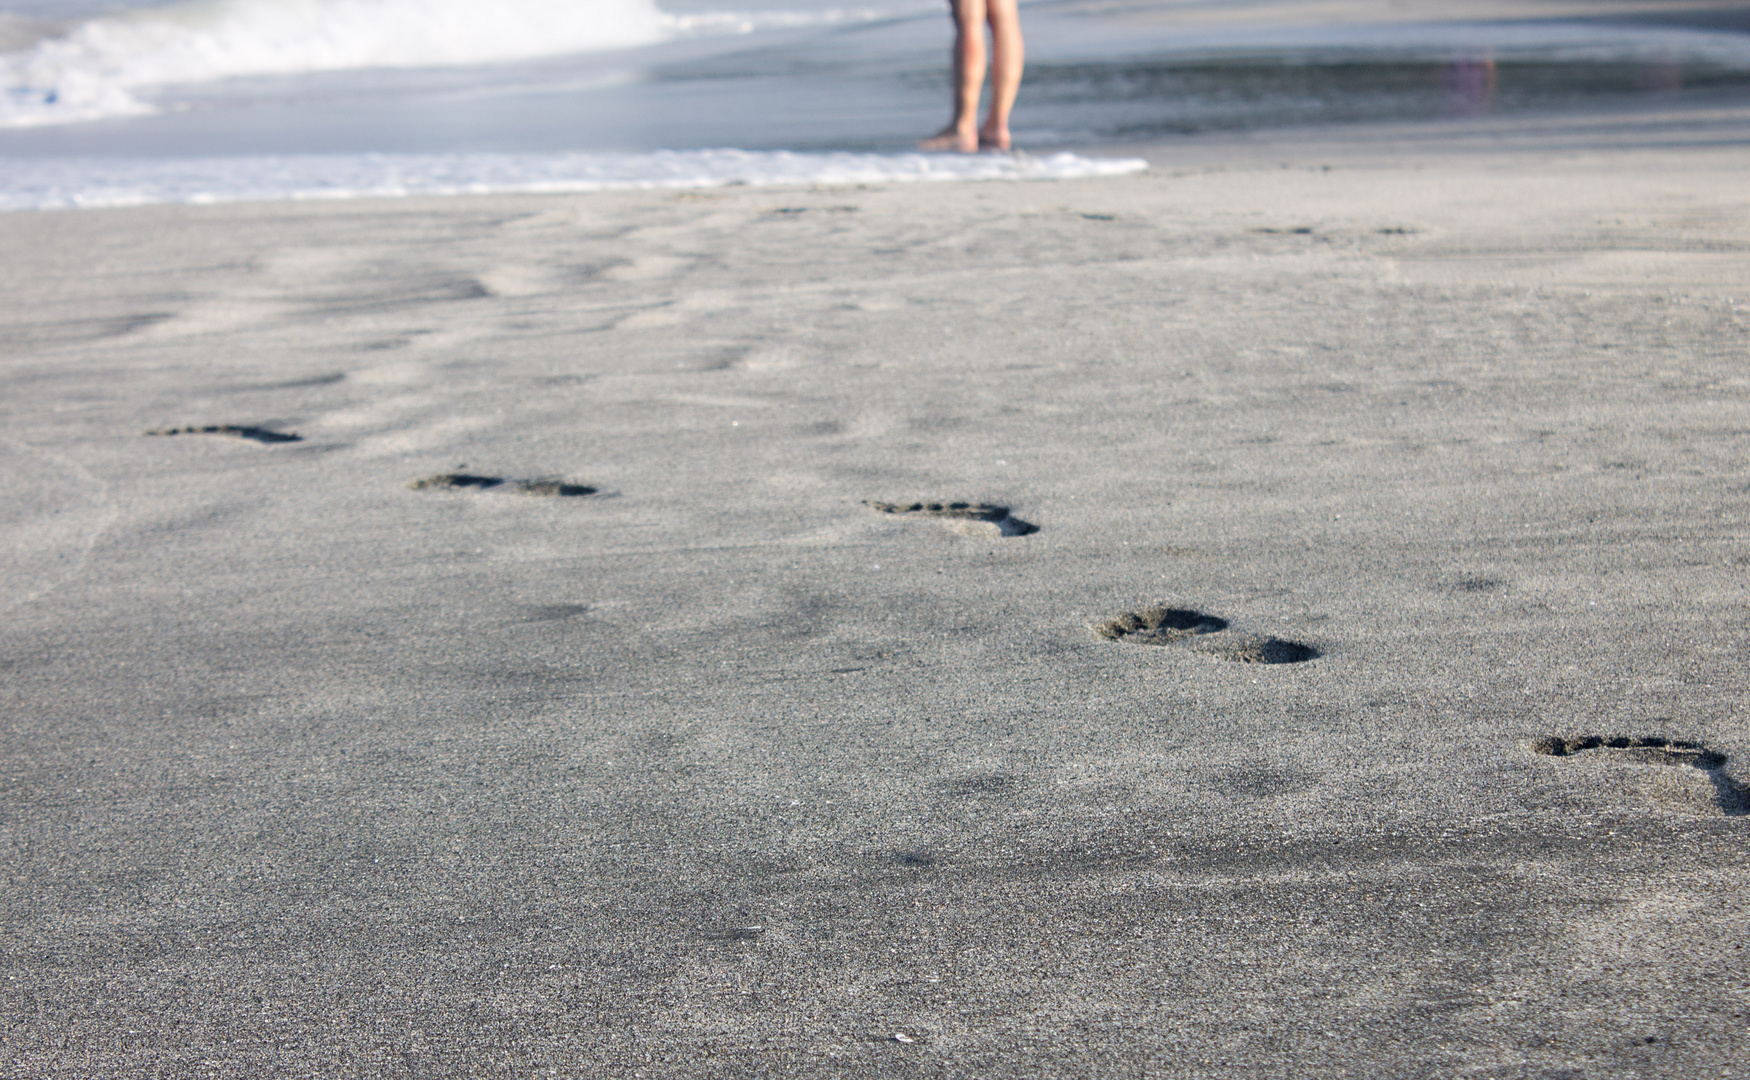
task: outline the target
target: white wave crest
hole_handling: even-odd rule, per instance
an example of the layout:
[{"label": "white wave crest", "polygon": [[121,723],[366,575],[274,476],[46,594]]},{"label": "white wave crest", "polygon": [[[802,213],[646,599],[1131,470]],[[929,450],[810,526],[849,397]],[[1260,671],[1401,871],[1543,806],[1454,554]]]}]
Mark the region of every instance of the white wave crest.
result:
[{"label": "white wave crest", "polygon": [[133,92],[156,85],[203,82],[237,75],[270,75],[363,68],[465,65],[633,46],[661,40],[670,29],[652,0],[353,0],[186,0],[180,3],[92,19],[0,59],[0,127],[28,126],[152,112]]},{"label": "white wave crest", "polygon": [[627,154],[310,155],[263,157],[152,159],[0,159],[0,211],[65,208],[497,193],[560,193],[608,190],[865,183],[1050,180],[1124,175],[1147,169],[1142,159],[1088,158],[1065,152],[1037,159],[1023,154],[903,154],[762,152],[719,149]]},{"label": "white wave crest", "polygon": [[664,14],[665,25],[677,32],[696,35],[719,34],[748,34],[764,30],[801,29],[871,21],[916,13],[923,10],[935,10],[941,5],[932,0],[926,6],[910,3],[877,8],[805,10],[737,11],[733,10],[701,12],[690,14]]}]

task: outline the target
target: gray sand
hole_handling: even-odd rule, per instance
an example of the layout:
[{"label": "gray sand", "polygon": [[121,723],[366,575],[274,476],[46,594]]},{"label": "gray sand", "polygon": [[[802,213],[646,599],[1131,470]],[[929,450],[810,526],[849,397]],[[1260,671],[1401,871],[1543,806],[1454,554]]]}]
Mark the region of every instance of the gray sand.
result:
[{"label": "gray sand", "polygon": [[[1750,731],[1744,723],[1750,574],[1750,110],[1198,142],[1149,150],[1154,172],[1117,181],[137,209],[5,216],[0,679],[4,867],[0,1074],[33,1076],[1112,1077],[1732,1077],[1750,1060]],[[1001,506],[1039,531],[966,530],[864,504]],[[1205,614],[1200,631],[1151,645],[1098,628],[1160,607]],[[228,425],[301,437],[294,442],[141,433]],[[1302,663],[1233,662],[1271,640],[1317,652]],[[521,498],[511,480],[594,488],[582,498]],[[438,476],[501,478],[499,485],[409,484]]]}]

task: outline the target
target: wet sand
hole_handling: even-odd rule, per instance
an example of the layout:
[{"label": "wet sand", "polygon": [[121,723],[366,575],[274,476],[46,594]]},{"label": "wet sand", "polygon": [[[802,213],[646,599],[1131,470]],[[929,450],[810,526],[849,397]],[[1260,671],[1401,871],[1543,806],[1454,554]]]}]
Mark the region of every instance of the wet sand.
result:
[{"label": "wet sand", "polygon": [[0,665],[7,1076],[1353,1076],[1724,1077],[1749,1056],[1750,729],[1745,728],[1750,304],[1750,112],[1727,103],[1680,113],[1230,137],[1143,148],[1151,173],[1101,181],[220,206],[5,215]]},{"label": "wet sand", "polygon": [[1745,29],[1750,8],[1743,0],[1459,0],[1254,0],[1236,5],[1190,0],[1070,0],[1065,8],[1120,13],[1138,22],[1161,23],[1189,28],[1207,24],[1285,26],[1409,22],[1439,23],[1596,20],[1631,25],[1663,25],[1710,29]]}]

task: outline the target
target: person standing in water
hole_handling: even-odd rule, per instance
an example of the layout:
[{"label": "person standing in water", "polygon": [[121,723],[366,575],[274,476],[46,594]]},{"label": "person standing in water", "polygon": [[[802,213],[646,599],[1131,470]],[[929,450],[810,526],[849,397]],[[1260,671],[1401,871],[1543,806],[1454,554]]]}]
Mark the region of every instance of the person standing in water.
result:
[{"label": "person standing in water", "polygon": [[[920,150],[974,152],[980,149],[1010,150],[1009,115],[1018,91],[1024,64],[1024,45],[1019,23],[1017,0],[949,0],[957,34],[953,52],[955,110],[953,122],[936,135],[919,142]],[[977,113],[987,65],[984,29],[988,23],[991,35],[990,62],[991,99],[982,125],[977,125]]]}]

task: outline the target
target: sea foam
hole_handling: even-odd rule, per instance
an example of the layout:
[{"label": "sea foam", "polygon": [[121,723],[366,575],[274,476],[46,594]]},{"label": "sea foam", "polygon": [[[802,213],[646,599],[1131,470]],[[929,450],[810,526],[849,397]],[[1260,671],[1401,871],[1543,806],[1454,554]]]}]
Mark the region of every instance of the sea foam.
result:
[{"label": "sea foam", "polygon": [[168,203],[200,204],[229,202],[504,193],[558,193],[609,190],[831,184],[1065,179],[1125,175],[1148,167],[1141,159],[1089,158],[1065,152],[1037,158],[1022,154],[923,154],[803,153],[715,149],[629,154],[304,155],[216,158],[0,159],[0,210],[131,206]]},{"label": "sea foam", "polygon": [[185,0],[179,3],[84,20],[0,58],[0,127],[29,126],[152,112],[136,92],[151,86],[203,82],[240,75],[277,75],[364,68],[468,65],[634,46],[659,41],[673,30],[652,0],[497,0],[489,4],[470,0]]}]

